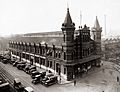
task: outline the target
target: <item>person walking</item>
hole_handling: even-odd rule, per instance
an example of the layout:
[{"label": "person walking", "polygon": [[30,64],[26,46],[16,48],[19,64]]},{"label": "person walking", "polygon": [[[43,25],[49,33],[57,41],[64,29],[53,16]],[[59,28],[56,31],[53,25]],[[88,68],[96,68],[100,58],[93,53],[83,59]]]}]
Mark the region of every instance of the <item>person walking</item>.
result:
[{"label": "person walking", "polygon": [[74,80],[74,86],[76,86],[76,80]]},{"label": "person walking", "polygon": [[119,82],[119,77],[117,75],[117,82]]}]

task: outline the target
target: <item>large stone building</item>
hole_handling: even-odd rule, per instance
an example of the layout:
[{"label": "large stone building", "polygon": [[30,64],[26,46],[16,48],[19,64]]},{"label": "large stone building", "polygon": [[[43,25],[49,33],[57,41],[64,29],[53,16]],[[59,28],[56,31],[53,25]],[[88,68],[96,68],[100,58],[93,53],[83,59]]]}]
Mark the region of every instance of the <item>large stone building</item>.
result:
[{"label": "large stone building", "polygon": [[[101,60],[101,35],[102,29],[99,24],[97,17],[96,18],[94,27],[91,30],[91,34],[90,33],[90,29],[85,24],[83,28],[81,26],[79,29],[75,30],[75,25],[72,20],[69,11],[69,9],[67,9],[67,13],[65,19],[63,24],[62,22],[62,31],[51,32],[39,33],[31,33],[25,34],[21,37],[13,38],[9,43],[9,48],[11,52],[11,55],[15,57],[20,58],[20,60],[25,60],[31,63],[31,64],[35,64],[40,67],[50,71],[63,77],[67,80],[69,80],[73,79],[78,76],[79,76],[85,71],[87,71],[93,67],[98,66],[100,66]],[[91,36],[92,35],[92,39]]]}]

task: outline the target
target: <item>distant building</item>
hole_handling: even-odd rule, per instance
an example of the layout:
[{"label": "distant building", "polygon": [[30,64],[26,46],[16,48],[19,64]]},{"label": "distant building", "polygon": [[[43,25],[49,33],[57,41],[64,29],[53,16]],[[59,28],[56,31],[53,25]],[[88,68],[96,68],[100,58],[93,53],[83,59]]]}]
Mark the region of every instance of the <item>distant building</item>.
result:
[{"label": "distant building", "polygon": [[90,33],[90,29],[85,24],[83,28],[81,26],[79,29],[75,30],[75,25],[72,21],[69,11],[69,9],[67,9],[67,13],[65,19],[63,24],[62,22],[62,31],[51,32],[41,33],[32,33],[24,34],[24,36],[23,37],[19,37],[16,39],[13,38],[9,43],[9,48],[11,52],[12,56],[17,57],[21,59],[25,60],[31,63],[31,64],[35,64],[47,70],[49,70],[56,74],[57,74],[63,77],[67,80],[69,80],[73,79],[78,76],[80,76],[83,72],[87,71],[91,68],[96,66],[100,66],[101,60],[101,35],[102,29],[99,24],[97,17],[96,18],[94,27],[91,30],[92,39],[91,40]]},{"label": "distant building", "polygon": [[109,37],[111,38],[106,38],[106,39],[102,41],[102,45],[103,59],[104,59],[108,61],[114,61],[118,60],[119,62],[120,58],[120,38],[118,37]]}]

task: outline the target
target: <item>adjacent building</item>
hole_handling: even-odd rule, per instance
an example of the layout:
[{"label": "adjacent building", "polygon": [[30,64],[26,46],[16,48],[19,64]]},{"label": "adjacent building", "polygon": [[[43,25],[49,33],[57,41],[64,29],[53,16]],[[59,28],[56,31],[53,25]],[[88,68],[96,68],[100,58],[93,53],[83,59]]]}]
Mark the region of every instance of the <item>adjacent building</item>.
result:
[{"label": "adjacent building", "polygon": [[94,27],[90,30],[90,28],[85,25],[84,25],[83,29],[81,26],[80,28],[75,30],[75,22],[74,24],[70,15],[69,9],[68,7],[67,12],[64,22],[63,21],[62,26],[61,31],[52,32],[38,33],[32,33],[24,34],[23,36],[15,38],[16,39],[13,38],[9,43],[9,49],[11,52],[12,57],[16,57],[20,59],[20,60],[24,60],[31,63],[36,65],[47,70],[49,70],[56,74],[57,74],[63,77],[67,80],[69,80],[73,79],[78,76],[83,75],[81,74],[96,66],[100,66],[101,62],[101,35],[102,29],[99,24],[97,17],[96,18]]}]

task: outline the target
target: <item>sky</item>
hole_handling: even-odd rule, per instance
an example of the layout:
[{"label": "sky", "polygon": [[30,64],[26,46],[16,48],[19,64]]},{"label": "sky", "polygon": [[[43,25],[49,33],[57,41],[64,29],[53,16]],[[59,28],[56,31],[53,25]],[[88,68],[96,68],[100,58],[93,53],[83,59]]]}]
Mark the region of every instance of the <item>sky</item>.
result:
[{"label": "sky", "polygon": [[[40,32],[57,31],[61,31],[61,26],[64,21],[66,15],[67,9],[67,7],[69,7],[70,13],[72,20],[75,24],[76,29],[78,29],[78,27],[80,24],[80,19],[81,21],[82,26],[85,24],[91,28],[95,25],[94,24],[96,16],[98,17],[99,23],[103,30],[102,35],[115,35],[119,35],[120,29],[120,10],[119,12],[120,6],[120,0],[0,0],[0,35],[4,36],[7,35],[21,34],[30,33]],[[81,19],[80,17],[80,13],[82,17]],[[105,28],[106,30],[106,34],[105,33]],[[105,25],[105,23],[106,24],[106,28]],[[106,15],[106,19],[105,17]]]}]

